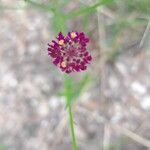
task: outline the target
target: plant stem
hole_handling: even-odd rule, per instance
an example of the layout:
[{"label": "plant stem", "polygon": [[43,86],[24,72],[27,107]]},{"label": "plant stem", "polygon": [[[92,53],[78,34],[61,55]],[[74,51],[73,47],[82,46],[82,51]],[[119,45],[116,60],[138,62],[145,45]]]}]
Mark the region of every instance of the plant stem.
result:
[{"label": "plant stem", "polygon": [[68,115],[70,128],[72,140],[72,144],[73,150],[78,150],[76,140],[74,125],[73,113],[72,112],[72,107],[71,107],[73,95],[72,94],[73,87],[72,82],[71,84],[72,79],[71,77],[65,74],[64,77],[64,86],[66,101],[68,111]]},{"label": "plant stem", "polygon": [[68,109],[69,121],[71,130],[72,142],[73,146],[73,150],[77,150],[76,135],[75,137],[74,125],[73,116],[71,106],[70,100],[68,99],[67,101],[68,105]]}]

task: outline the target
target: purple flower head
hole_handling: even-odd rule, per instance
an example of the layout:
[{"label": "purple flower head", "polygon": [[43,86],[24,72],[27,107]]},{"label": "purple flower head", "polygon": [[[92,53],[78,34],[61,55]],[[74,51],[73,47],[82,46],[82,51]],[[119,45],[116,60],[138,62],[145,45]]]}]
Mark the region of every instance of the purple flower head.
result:
[{"label": "purple flower head", "polygon": [[65,36],[60,32],[57,37],[55,41],[54,39],[51,44],[48,44],[48,55],[52,56],[53,62],[56,66],[60,67],[61,70],[67,73],[76,72],[83,71],[81,70],[86,70],[88,64],[91,62],[92,58],[86,48],[88,41],[89,43],[89,38],[87,38],[83,32],[67,32],[69,33]]}]

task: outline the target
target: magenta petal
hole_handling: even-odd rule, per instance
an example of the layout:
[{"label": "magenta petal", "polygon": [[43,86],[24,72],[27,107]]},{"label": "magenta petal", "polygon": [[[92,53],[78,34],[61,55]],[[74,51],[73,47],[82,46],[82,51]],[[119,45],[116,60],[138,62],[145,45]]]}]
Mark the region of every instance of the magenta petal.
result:
[{"label": "magenta petal", "polygon": [[90,57],[89,55],[86,59],[89,61],[93,60],[92,59],[91,55]]},{"label": "magenta petal", "polygon": [[50,56],[54,58],[58,57],[57,56],[57,54],[55,53],[49,53]]},{"label": "magenta petal", "polygon": [[90,53],[86,52],[85,51],[84,56],[86,56]]},{"label": "magenta petal", "polygon": [[80,67],[81,70],[86,70],[87,67],[82,65]]},{"label": "magenta petal", "polygon": [[61,31],[60,33],[59,31],[58,38],[56,39],[61,40],[63,39],[64,41],[64,37]]},{"label": "magenta petal", "polygon": [[[88,42],[89,42],[89,38],[82,32],[78,32],[72,31],[73,32],[68,32],[68,33],[65,37],[60,31],[59,33],[56,39],[57,40],[53,40],[52,43],[48,44],[48,54],[52,59],[54,64],[59,67],[62,71],[66,73],[77,72],[88,69],[87,68],[88,63],[89,64],[92,59],[92,58],[88,51],[86,47]],[[75,36],[72,36],[71,38],[72,33],[75,33]],[[65,40],[63,42],[59,41],[61,40]]]},{"label": "magenta petal", "polygon": [[78,65],[73,68],[78,72],[80,71],[80,67]]},{"label": "magenta petal", "polygon": [[66,70],[66,74],[67,72],[68,74],[71,73],[71,70]]},{"label": "magenta petal", "polygon": [[60,62],[60,58],[58,57],[52,62],[56,65]]}]

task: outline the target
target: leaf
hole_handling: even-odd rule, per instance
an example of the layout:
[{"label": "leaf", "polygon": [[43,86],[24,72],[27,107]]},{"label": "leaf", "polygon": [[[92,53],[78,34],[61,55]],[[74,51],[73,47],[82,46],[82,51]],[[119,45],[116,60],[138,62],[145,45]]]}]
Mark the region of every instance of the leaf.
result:
[{"label": "leaf", "polygon": [[81,8],[75,11],[73,11],[66,15],[66,18],[70,18],[78,16],[82,14],[95,12],[97,7],[101,5],[101,2],[96,3],[95,5]]},{"label": "leaf", "polygon": [[102,5],[109,5],[115,2],[117,0],[98,0],[101,1]]},{"label": "leaf", "polygon": [[89,74],[85,74],[82,80],[79,82],[74,86],[73,95],[72,95],[74,100],[75,100],[80,97],[83,93],[85,89],[91,80],[91,76]]},{"label": "leaf", "polygon": [[73,11],[66,15],[66,18],[70,18],[78,16],[83,14],[87,14],[95,12],[97,7],[101,6],[102,5],[106,5],[110,4],[116,0],[98,0],[100,1],[95,4],[91,6],[84,7],[77,10]]},{"label": "leaf", "polygon": [[60,32],[60,31],[64,33],[66,32],[66,20],[63,14],[57,10],[58,11],[55,11],[53,18],[53,27],[56,33]]}]

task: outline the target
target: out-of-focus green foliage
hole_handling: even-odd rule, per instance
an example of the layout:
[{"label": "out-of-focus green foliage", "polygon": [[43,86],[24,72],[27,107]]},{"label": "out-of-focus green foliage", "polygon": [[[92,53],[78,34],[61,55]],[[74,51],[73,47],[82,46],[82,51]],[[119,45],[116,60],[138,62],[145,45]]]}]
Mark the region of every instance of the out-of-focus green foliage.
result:
[{"label": "out-of-focus green foliage", "polygon": [[8,150],[9,149],[7,145],[3,144],[0,143],[0,150]]},{"label": "out-of-focus green foliage", "polygon": [[89,84],[92,78],[91,77],[89,74],[85,74],[82,78],[83,79],[78,80],[74,78],[73,78],[70,76],[69,75],[65,75],[64,81],[64,85],[65,89],[64,87],[64,92],[62,94],[63,96],[68,97],[69,97],[71,101],[73,101],[79,98],[82,94],[86,88]]},{"label": "out-of-focus green foliage", "polygon": [[130,12],[133,11],[135,11],[136,9],[136,11],[145,13],[147,13],[145,12],[150,13],[150,0],[127,0],[126,3],[127,7]]}]

